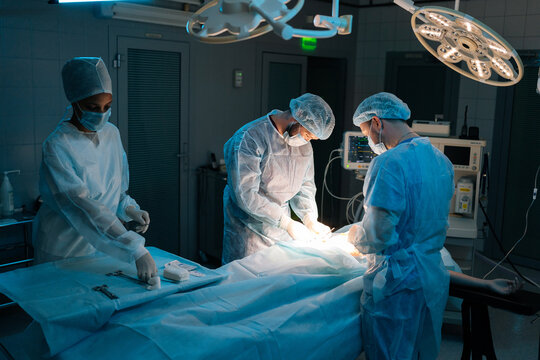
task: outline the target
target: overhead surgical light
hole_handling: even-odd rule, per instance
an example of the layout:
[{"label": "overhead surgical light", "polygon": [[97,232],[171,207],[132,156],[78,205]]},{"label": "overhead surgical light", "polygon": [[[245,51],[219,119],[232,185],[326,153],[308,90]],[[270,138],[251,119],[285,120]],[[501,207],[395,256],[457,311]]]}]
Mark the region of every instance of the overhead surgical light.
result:
[{"label": "overhead surgical light", "polygon": [[296,37],[329,38],[338,34],[343,35],[350,34],[352,25],[352,15],[339,16],[339,0],[333,0],[332,11],[332,16],[316,15],[313,20],[314,26],[322,29],[296,29],[286,23],[300,12],[305,0],[295,0],[296,4],[290,8],[286,5],[292,0],[213,0],[199,9],[186,24],[187,32],[203,42],[218,44],[230,43],[258,37],[273,30],[277,35],[286,40]]},{"label": "overhead surgical light", "polygon": [[[436,6],[420,7],[415,6],[412,0],[394,0],[394,3],[413,14],[411,20],[411,25],[416,37],[427,50],[444,64],[459,73],[472,79],[486,84],[498,86],[508,86],[513,85],[520,81],[523,76],[524,68],[521,60],[515,49],[493,30],[483,23],[464,13],[458,11],[459,1],[456,1],[456,10]],[[460,65],[464,62],[465,66]]]}]

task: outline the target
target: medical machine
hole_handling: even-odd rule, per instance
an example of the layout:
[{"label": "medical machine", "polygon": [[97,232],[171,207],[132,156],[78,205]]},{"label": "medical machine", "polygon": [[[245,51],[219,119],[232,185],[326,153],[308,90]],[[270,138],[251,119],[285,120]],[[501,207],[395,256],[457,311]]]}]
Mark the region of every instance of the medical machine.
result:
[{"label": "medical machine", "polygon": [[446,236],[462,238],[477,238],[477,218],[480,182],[482,165],[482,155],[483,149],[486,145],[485,140],[477,140],[450,138],[430,137],[431,144],[445,154],[452,163],[454,168],[454,172],[455,192],[450,205],[449,228]]},{"label": "medical machine", "polygon": [[362,170],[367,171],[368,168],[371,161],[375,155],[369,146],[367,137],[361,132],[355,131],[348,131],[343,134],[343,161],[342,165],[345,170]]},{"label": "medical machine", "polygon": [[440,121],[444,118],[442,114],[436,114],[434,121],[426,120],[412,120],[412,130],[418,134],[424,136],[450,137],[450,122],[446,121]]},{"label": "medical machine", "polygon": [[462,177],[456,184],[456,191],[455,196],[456,198],[455,203],[455,207],[454,211],[458,214],[469,215],[472,213],[472,205],[474,193],[474,183],[471,179],[466,177]]},{"label": "medical machine", "polygon": [[450,138],[444,138],[430,137],[431,143],[447,156],[454,166],[454,170],[466,171],[474,173],[479,172],[482,153],[482,149],[486,146],[486,142],[483,140],[473,140]]}]

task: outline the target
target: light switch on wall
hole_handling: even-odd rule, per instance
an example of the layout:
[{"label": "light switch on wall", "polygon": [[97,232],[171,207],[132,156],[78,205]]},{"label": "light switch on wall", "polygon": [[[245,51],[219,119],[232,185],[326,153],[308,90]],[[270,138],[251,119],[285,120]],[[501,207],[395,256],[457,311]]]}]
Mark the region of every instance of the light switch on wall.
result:
[{"label": "light switch on wall", "polygon": [[239,69],[235,69],[233,73],[233,86],[236,88],[241,88],[243,85],[243,71]]}]

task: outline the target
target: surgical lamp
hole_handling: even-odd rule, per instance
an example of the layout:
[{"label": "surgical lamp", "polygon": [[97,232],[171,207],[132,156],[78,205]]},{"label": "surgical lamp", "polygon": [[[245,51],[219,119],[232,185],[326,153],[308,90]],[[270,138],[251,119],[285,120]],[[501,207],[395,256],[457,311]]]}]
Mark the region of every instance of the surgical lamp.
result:
[{"label": "surgical lamp", "polygon": [[286,5],[292,0],[213,0],[199,9],[190,19],[186,26],[187,32],[201,41],[206,43],[221,44],[230,43],[254,38],[265,34],[273,30],[279,36],[287,41],[294,37],[329,38],[338,34],[343,35],[350,34],[352,25],[352,15],[345,15],[339,16],[339,0],[333,0],[332,9],[332,16],[316,15],[313,20],[313,25],[323,29],[296,29],[286,23],[298,14],[304,4],[304,0],[296,0],[295,5],[290,8]]},{"label": "surgical lamp", "polygon": [[[458,11],[460,0],[456,1],[456,10],[435,6],[417,7],[412,0],[394,0],[395,4],[413,14],[411,18],[411,25],[415,35],[422,45],[434,56],[444,64],[459,73],[474,80],[487,84],[497,86],[511,86],[520,81],[523,76],[524,68],[521,60],[515,49],[493,30],[483,23],[464,13]],[[462,62],[467,65],[461,67]]]}]

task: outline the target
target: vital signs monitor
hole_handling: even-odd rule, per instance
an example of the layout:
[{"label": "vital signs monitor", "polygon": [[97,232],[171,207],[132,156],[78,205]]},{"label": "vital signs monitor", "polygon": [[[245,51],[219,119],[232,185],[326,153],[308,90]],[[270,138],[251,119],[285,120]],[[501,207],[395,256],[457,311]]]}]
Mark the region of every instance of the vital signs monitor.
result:
[{"label": "vital signs monitor", "polygon": [[347,170],[367,170],[371,161],[375,155],[369,146],[367,137],[363,135],[363,133],[359,131],[346,131],[343,136],[343,168]]}]

